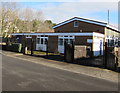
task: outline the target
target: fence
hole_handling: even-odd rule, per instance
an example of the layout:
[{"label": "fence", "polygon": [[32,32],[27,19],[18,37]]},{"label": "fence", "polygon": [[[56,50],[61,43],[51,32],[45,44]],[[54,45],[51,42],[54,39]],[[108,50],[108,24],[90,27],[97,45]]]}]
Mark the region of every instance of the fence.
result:
[{"label": "fence", "polygon": [[[119,67],[120,67],[120,47],[108,47],[106,42],[104,46],[105,46],[105,48],[104,55],[99,57],[94,58],[90,58],[93,56],[91,56],[92,52],[89,47],[89,49],[87,49],[87,46],[77,46],[73,43],[71,44],[65,43],[65,51],[64,49],[65,53],[65,60],[68,62],[76,62],[76,58],[78,63],[79,61],[78,65],[79,63],[82,64],[82,63],[86,65],[95,66],[97,63],[97,66],[110,69],[114,70]],[[84,60],[83,61],[84,61],[83,63],[81,57],[82,58],[86,59]],[[89,56],[88,58],[88,54],[89,52]]]},{"label": "fence", "polygon": [[64,51],[65,55],[64,53],[65,57],[65,60],[68,62],[74,62],[74,60],[82,58],[90,57],[91,56],[91,52],[92,52],[90,48],[91,47],[88,47],[84,45],[75,45],[73,40],[71,44],[69,44],[69,43],[65,41],[65,45],[64,43],[65,47],[65,51],[64,49],[65,53]]},{"label": "fence", "polygon": [[107,60],[105,60],[106,64],[106,68],[113,69],[119,68],[120,66],[120,47],[107,47],[106,52],[106,53],[105,57],[106,55],[105,59]]},{"label": "fence", "polygon": [[[89,45],[88,47],[83,45],[82,46],[80,45],[75,45],[73,40],[71,43],[68,43],[66,40],[64,43],[64,57],[63,55],[61,56],[59,53],[59,59],[60,57],[62,58],[63,56],[65,61],[70,62],[74,62],[75,59],[81,60],[79,61],[82,62],[81,59],[82,58],[88,58],[82,61],[86,62],[87,65],[89,60],[90,65],[93,61],[93,63],[92,66],[97,63],[96,60],[96,59],[100,60],[99,63],[102,64],[102,67],[111,69],[115,69],[116,67],[120,67],[120,48],[118,47],[110,47],[106,46],[108,45],[106,42],[105,47],[104,56],[94,59],[96,58],[90,58],[92,55],[91,47]],[[34,44],[35,42],[33,38],[28,38],[30,39],[26,39],[22,41],[22,50],[23,54],[28,54],[27,50],[28,51],[29,50],[30,51],[29,54],[32,55],[34,54],[35,56],[34,51]],[[48,45],[48,41],[46,41],[46,52],[44,52],[44,56],[48,57],[49,53]],[[92,60],[92,61],[90,64],[90,60]],[[55,53],[51,54],[54,55],[54,54]],[[56,59],[58,58],[57,56]]]}]

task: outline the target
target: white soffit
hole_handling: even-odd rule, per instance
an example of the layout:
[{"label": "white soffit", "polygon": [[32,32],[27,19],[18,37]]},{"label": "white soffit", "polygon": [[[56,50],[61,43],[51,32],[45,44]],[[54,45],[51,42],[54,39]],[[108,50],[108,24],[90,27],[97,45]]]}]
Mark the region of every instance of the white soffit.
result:
[{"label": "white soffit", "polygon": [[93,32],[93,36],[102,37],[104,38],[106,36],[104,34],[100,34],[100,33]]},{"label": "white soffit", "polygon": [[63,25],[71,22],[76,20],[85,22],[94,24],[102,26],[106,26],[108,24],[106,23],[100,22],[92,20],[80,18],[74,17],[76,18],[73,18],[71,19],[58,24],[59,25],[54,26],[53,29]]},{"label": "white soffit", "polygon": [[119,32],[120,32],[120,31],[117,30],[119,29],[110,25],[105,26],[112,29],[113,29]]},{"label": "white soffit", "polygon": [[75,17],[73,18],[58,24],[55,26],[53,26],[53,30],[54,29],[58,27],[71,22],[76,20],[85,22],[98,25],[110,28],[115,30],[118,31],[118,29],[112,26],[107,24],[107,23],[93,20],[89,19],[79,18],[80,17]]},{"label": "white soffit", "polygon": [[104,37],[104,35],[103,34],[92,32],[94,33],[15,33],[11,34],[14,36],[19,35],[37,35],[35,36],[41,35],[54,36],[93,36]]}]

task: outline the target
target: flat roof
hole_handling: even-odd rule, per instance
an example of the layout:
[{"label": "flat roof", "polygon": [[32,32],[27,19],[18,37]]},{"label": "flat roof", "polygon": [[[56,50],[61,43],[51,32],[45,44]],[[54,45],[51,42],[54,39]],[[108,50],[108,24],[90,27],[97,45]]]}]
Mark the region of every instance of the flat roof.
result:
[{"label": "flat roof", "polygon": [[19,35],[41,35],[54,36],[95,36],[104,37],[106,35],[94,32],[90,33],[16,33],[10,34],[14,36]]}]

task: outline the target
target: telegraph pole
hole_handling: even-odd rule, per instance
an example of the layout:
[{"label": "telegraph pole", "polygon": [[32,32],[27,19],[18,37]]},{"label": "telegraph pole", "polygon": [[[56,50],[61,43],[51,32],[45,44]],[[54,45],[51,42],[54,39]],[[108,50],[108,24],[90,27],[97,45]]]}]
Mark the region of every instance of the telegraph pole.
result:
[{"label": "telegraph pole", "polygon": [[109,14],[110,12],[108,8],[108,10],[108,25],[109,23]]}]

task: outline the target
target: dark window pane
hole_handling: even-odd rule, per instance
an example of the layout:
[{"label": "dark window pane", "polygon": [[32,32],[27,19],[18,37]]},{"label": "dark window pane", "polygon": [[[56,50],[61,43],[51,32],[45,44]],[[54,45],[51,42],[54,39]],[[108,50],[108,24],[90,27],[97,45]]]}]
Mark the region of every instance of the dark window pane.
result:
[{"label": "dark window pane", "polygon": [[76,20],[74,23],[74,27],[78,27],[79,24]]},{"label": "dark window pane", "polygon": [[72,44],[73,39],[70,39],[70,44]]},{"label": "dark window pane", "polygon": [[40,44],[40,38],[37,38],[37,44]]},{"label": "dark window pane", "polygon": [[63,37],[67,37],[69,36],[65,36]]},{"label": "dark window pane", "polygon": [[43,38],[41,38],[41,44],[43,44]]},{"label": "dark window pane", "polygon": [[47,39],[45,39],[45,44],[47,44]]},{"label": "dark window pane", "polygon": [[63,40],[67,42],[68,42],[68,39]]},{"label": "dark window pane", "polygon": [[58,45],[63,45],[63,39],[59,39]]}]

